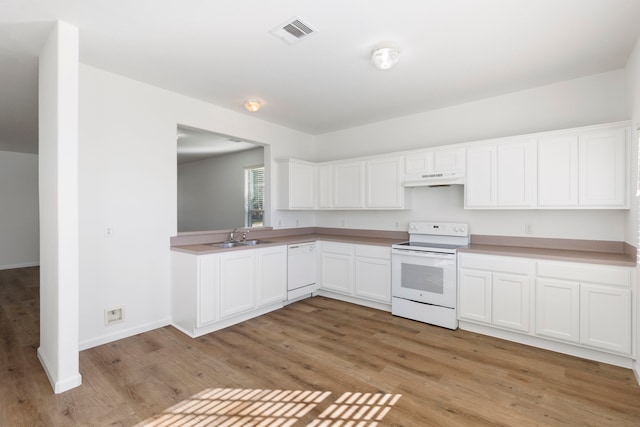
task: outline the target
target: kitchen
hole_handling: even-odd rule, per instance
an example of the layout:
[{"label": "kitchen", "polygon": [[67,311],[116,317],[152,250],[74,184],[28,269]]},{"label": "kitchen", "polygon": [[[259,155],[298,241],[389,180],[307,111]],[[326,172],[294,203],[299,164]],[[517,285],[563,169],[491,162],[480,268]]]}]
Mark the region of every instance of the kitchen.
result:
[{"label": "kitchen", "polygon": [[[176,200],[175,132],[178,123],[268,144],[272,162],[267,164],[272,182],[278,182],[277,161],[292,158],[314,161],[327,161],[539,132],[627,120],[638,120],[637,46],[628,62],[618,69],[464,103],[457,105],[314,136],[155,87],[88,64],[80,63],[80,105],[82,113],[79,128],[82,147],[79,160],[80,260],[78,269],[82,287],[79,293],[80,349],[85,349],[168,325],[171,321],[171,299],[169,238],[176,235]],[[473,234],[490,235],[525,236],[525,224],[531,224],[533,237],[622,241],[635,246],[637,209],[632,202],[630,210],[563,211],[465,211],[463,188],[415,189],[412,210],[393,212],[322,211],[311,214],[276,209],[278,186],[271,187],[269,223],[283,228],[302,227],[351,228],[406,231],[410,221],[447,219],[469,224]],[[108,327],[104,326],[104,309],[125,306],[125,321]],[[113,238],[104,238],[104,225],[113,227]],[[156,295],[153,304],[149,304],[149,295]],[[131,152],[127,159],[120,155],[124,152]]]}]

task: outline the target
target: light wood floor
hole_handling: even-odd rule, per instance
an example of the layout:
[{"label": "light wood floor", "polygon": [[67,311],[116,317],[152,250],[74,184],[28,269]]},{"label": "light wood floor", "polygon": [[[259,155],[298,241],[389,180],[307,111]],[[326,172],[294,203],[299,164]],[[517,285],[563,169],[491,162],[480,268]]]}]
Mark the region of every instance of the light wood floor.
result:
[{"label": "light wood floor", "polygon": [[283,309],[197,339],[190,339],[170,326],[88,350],[79,354],[83,386],[55,396],[37,359],[39,313],[37,268],[0,271],[0,370],[0,426],[193,426],[198,425],[255,426],[506,426],[552,425],[640,426],[640,389],[629,370],[579,359],[458,330],[452,331],[396,317],[384,312],[319,297],[292,304]]}]

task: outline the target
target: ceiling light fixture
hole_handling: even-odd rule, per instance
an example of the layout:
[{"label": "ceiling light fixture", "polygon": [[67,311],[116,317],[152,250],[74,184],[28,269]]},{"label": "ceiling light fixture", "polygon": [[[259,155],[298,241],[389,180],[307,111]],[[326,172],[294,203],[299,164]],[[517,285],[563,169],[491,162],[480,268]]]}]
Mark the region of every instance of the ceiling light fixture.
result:
[{"label": "ceiling light fixture", "polygon": [[374,48],[371,53],[371,61],[378,69],[385,70],[389,69],[395,65],[398,61],[400,52],[398,48],[386,45],[382,45]]},{"label": "ceiling light fixture", "polygon": [[261,103],[259,100],[251,98],[252,99],[247,99],[244,105],[245,108],[250,112],[257,112],[261,107]]}]

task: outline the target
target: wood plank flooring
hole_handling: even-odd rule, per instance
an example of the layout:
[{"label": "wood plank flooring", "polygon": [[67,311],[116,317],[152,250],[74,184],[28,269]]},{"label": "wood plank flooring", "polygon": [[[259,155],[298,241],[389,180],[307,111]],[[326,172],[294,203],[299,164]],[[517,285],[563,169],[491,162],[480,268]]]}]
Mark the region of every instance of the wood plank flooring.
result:
[{"label": "wood plank flooring", "polygon": [[83,385],[64,394],[54,395],[36,356],[39,338],[38,268],[0,271],[0,373],[0,426],[295,426],[589,426],[640,426],[640,390],[631,371],[462,331],[452,331],[396,317],[388,313],[320,297],[311,298],[241,324],[193,340],[170,326],[80,352],[80,363]]}]

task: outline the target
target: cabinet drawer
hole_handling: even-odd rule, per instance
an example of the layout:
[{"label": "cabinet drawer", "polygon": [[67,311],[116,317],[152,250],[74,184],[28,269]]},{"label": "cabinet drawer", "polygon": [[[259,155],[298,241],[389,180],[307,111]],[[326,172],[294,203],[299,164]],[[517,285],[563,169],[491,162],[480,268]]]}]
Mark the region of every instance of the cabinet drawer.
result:
[{"label": "cabinet drawer", "polygon": [[365,257],[385,259],[387,260],[390,259],[391,253],[391,247],[381,246],[359,245],[355,245],[355,255],[359,257]]},{"label": "cabinet drawer", "polygon": [[534,271],[535,265],[534,261],[524,258],[509,257],[477,254],[459,253],[458,258],[459,267],[480,270],[527,275],[532,275]]},{"label": "cabinet drawer", "polygon": [[537,276],[542,277],[546,277],[588,283],[597,283],[630,288],[631,282],[631,269],[622,267],[618,268],[610,266],[597,266],[577,263],[559,262],[537,262]]},{"label": "cabinet drawer", "polygon": [[324,253],[332,253],[346,255],[353,255],[354,253],[353,245],[344,243],[325,242],[321,242],[321,251]]}]

